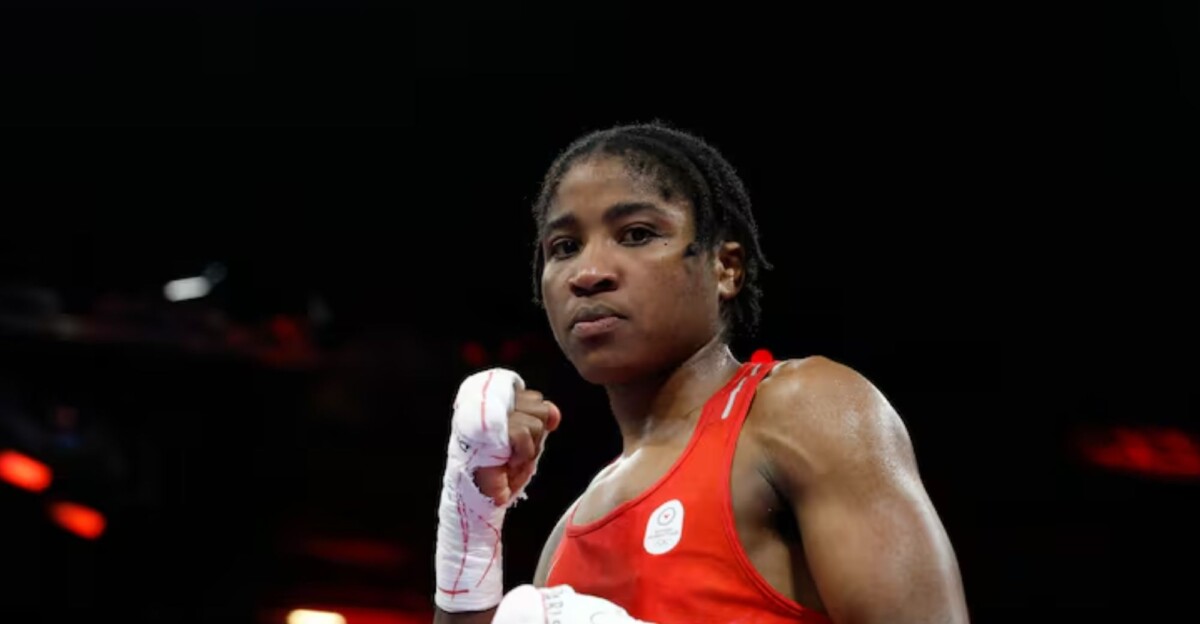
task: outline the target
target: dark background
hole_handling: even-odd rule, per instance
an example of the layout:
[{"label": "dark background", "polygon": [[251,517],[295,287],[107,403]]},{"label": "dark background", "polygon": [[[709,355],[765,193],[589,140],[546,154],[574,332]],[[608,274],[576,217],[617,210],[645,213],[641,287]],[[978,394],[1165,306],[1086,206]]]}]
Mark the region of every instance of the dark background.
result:
[{"label": "dark background", "polygon": [[[460,379],[481,366],[511,366],[563,407],[565,422],[544,457],[528,503],[511,512],[506,527],[506,584],[526,582],[552,523],[620,444],[599,390],[583,384],[558,353],[530,294],[531,204],[546,165],[577,134],[614,123],[662,119],[705,136],[736,165],[751,192],[769,260],[762,331],[735,346],[740,357],[764,346],[780,358],[822,353],[858,368],[888,394],[910,428],[924,478],[957,550],[974,622],[1007,622],[1053,612],[1053,619],[1154,619],[1186,604],[1197,577],[1197,476],[1165,470],[1146,434],[1181,433],[1177,458],[1200,454],[1195,414],[1190,213],[1200,97],[1196,7],[1185,2],[1113,4],[1091,14],[1053,14],[1047,7],[811,6],[773,12],[743,6],[448,4],[401,7],[382,3],[59,3],[10,2],[0,14],[5,166],[0,233],[0,445],[39,457],[56,471],[46,493],[0,487],[0,606],[10,621],[279,622],[297,605],[360,610],[359,623],[428,620],[437,501],[451,399]],[[102,509],[109,522],[101,539],[83,540],[46,521],[45,504],[62,498]],[[227,276],[206,299],[171,304],[162,297],[164,284],[217,264]]]}]

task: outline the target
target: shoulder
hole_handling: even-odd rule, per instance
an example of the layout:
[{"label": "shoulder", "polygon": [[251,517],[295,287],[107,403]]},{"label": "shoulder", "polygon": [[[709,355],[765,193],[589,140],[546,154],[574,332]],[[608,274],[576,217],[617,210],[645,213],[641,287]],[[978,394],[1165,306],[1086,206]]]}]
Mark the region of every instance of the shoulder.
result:
[{"label": "shoulder", "polygon": [[883,400],[882,392],[867,378],[849,366],[820,355],[813,355],[808,358],[780,361],[758,387],[758,396],[755,401],[772,410],[785,409],[794,411],[797,407],[842,409],[851,408],[870,407]]},{"label": "shoulder", "polygon": [[882,392],[866,377],[849,366],[822,356],[812,356],[807,358],[781,361],[759,386],[753,409],[758,423],[773,426],[783,426],[804,424],[820,427],[872,426],[885,424],[895,416]]},{"label": "shoulder", "polygon": [[804,399],[817,394],[824,396],[836,391],[857,391],[861,392],[874,387],[862,374],[849,366],[824,356],[810,356],[804,358],[784,360],[777,363],[774,369],[760,385],[759,392],[761,396],[775,399],[784,398]]},{"label": "shoulder", "polygon": [[849,366],[825,357],[815,356],[801,359],[781,361],[759,387],[745,429],[771,463],[798,479],[807,479],[859,465],[906,462],[911,454],[911,446],[906,429],[899,415],[879,388],[862,374]]}]

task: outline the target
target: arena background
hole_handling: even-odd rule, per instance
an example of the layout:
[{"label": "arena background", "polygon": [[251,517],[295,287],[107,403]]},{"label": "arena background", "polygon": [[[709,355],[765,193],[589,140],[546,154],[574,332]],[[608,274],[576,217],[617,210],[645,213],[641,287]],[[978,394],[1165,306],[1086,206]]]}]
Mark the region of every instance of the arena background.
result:
[{"label": "arena background", "polygon": [[909,425],[924,480],[956,547],[974,622],[1154,619],[1187,605],[1196,584],[1200,433],[1195,414],[1195,263],[1186,215],[1193,210],[1198,94],[1197,8],[1182,2],[1055,12],[1043,6],[857,5],[755,9],[746,5],[549,4],[217,3],[8,2],[0,15],[5,134],[0,263],[0,600],[5,622],[285,622],[296,608],[337,612],[352,624],[429,622],[436,503],[453,391],[464,376],[485,366],[510,366],[563,407],[564,425],[552,438],[527,502],[508,516],[504,568],[509,586],[528,580],[551,524],[620,445],[601,392],[581,382],[557,350],[530,293],[531,202],[547,164],[578,133],[618,123],[659,119],[704,136],[727,155],[749,186],[768,259],[762,331],[735,346],[743,358],[761,347],[782,358],[822,354],[860,369],[886,393]]}]

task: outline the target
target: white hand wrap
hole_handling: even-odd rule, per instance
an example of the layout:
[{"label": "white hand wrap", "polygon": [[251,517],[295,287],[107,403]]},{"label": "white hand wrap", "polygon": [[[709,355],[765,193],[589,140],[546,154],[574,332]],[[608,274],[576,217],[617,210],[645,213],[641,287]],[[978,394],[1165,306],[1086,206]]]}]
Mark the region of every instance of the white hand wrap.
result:
[{"label": "white hand wrap", "polygon": [[544,624],[549,621],[558,624],[649,624],[633,618],[622,607],[602,598],[576,593],[570,585],[561,585],[540,589],[530,585],[521,585],[508,593],[500,604],[491,624]]},{"label": "white hand wrap", "polygon": [[460,386],[455,400],[448,454],[439,509],[439,522],[435,561],[436,581],[435,603],[445,612],[479,611],[495,607],[503,597],[501,543],[501,530],[506,510],[524,492],[515,493],[508,505],[498,506],[478,489],[473,478],[476,468],[504,465],[511,455],[507,426],[509,413],[514,407],[515,391],[524,389],[524,381],[514,372],[497,368],[470,375]]}]

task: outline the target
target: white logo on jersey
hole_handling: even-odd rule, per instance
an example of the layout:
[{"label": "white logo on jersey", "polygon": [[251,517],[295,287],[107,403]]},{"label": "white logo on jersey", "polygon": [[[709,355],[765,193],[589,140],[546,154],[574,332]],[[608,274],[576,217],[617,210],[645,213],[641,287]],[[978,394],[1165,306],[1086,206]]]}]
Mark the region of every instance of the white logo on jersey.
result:
[{"label": "white logo on jersey", "polygon": [[652,513],[648,519],[644,542],[645,551],[653,555],[660,555],[670,551],[678,544],[682,536],[684,517],[684,509],[679,499],[674,499],[663,504]]}]

